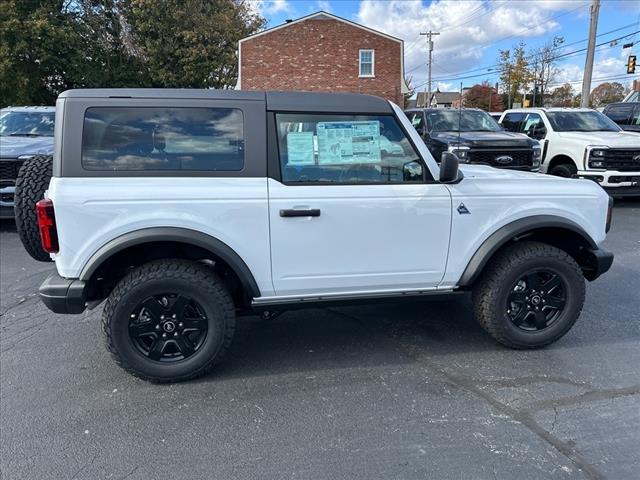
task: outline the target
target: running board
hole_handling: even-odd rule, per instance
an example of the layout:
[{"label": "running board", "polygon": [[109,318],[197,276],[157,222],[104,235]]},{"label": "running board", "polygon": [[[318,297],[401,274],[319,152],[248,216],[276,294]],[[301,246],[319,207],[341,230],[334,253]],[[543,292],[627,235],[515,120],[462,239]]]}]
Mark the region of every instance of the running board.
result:
[{"label": "running board", "polygon": [[389,298],[396,298],[426,296],[450,295],[454,293],[463,293],[452,288],[443,289],[431,288],[429,289],[402,291],[357,292],[351,293],[332,293],[302,296],[275,296],[254,298],[251,303],[253,307],[266,307],[276,305],[292,305],[311,304],[329,302],[344,302],[364,300],[373,300]]}]

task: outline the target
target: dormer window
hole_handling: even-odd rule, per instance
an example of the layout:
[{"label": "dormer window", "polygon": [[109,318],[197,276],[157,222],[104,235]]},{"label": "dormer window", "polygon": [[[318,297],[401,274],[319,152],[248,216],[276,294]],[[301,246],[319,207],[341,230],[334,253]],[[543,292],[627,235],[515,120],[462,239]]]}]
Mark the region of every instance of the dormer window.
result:
[{"label": "dormer window", "polygon": [[374,77],[374,69],[375,51],[371,49],[361,49],[359,52],[359,77]]}]

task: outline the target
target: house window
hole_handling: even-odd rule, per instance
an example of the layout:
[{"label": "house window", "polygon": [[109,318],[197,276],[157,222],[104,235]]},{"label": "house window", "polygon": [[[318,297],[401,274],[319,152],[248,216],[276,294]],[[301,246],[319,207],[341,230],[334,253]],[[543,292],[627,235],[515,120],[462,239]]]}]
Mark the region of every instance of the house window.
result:
[{"label": "house window", "polygon": [[359,77],[374,77],[374,67],[375,51],[368,49],[366,50],[359,50]]}]

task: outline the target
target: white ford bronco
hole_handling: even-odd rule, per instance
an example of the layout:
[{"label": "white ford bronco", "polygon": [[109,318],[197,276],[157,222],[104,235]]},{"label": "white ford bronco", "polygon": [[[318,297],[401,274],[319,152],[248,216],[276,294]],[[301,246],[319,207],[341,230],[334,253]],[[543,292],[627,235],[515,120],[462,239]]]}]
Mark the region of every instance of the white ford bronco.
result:
[{"label": "white ford bronco", "polygon": [[79,313],[104,301],[102,323],[107,345],[118,364],[135,375],[153,381],[176,381],[195,377],[208,371],[222,358],[233,337],[236,316],[250,313],[273,314],[287,309],[357,301],[400,300],[410,297],[472,293],[477,320],[497,341],[514,348],[538,348],[559,339],[572,327],[583,307],[586,283],[609,269],[614,256],[599,247],[609,227],[611,206],[608,195],[593,182],[502,170],[486,166],[466,166],[459,171],[456,155],[446,152],[438,165],[402,111],[390,102],[366,95],[281,92],[134,89],[130,90],[72,90],[58,98],[52,176],[36,209],[42,247],[55,262],[57,271],[40,286],[41,299],[55,313]]},{"label": "white ford bronco", "polygon": [[640,136],[623,130],[614,122],[605,115],[595,110],[571,108],[527,108],[507,110],[502,115],[500,123],[507,131],[524,133],[542,143],[542,159],[540,172],[565,177],[573,177],[586,178],[597,182],[613,196],[640,196]]}]

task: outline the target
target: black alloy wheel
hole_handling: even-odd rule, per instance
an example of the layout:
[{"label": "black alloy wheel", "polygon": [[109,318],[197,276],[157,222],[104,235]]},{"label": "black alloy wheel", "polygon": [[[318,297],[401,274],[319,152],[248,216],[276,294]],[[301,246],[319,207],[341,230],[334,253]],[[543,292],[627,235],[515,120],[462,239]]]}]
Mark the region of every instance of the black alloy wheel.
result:
[{"label": "black alloy wheel", "polygon": [[530,331],[539,331],[550,327],[560,317],[566,306],[567,300],[567,288],[563,279],[558,273],[548,268],[534,270],[527,273],[517,280],[513,286],[507,298],[506,312],[510,321],[521,330]]},{"label": "black alloy wheel", "polygon": [[148,297],[136,306],[130,315],[128,331],[130,338],[138,351],[149,359],[162,362],[176,362],[192,356],[203,344],[206,338],[208,330],[208,320],[204,310],[196,301],[185,295],[167,293]]}]

